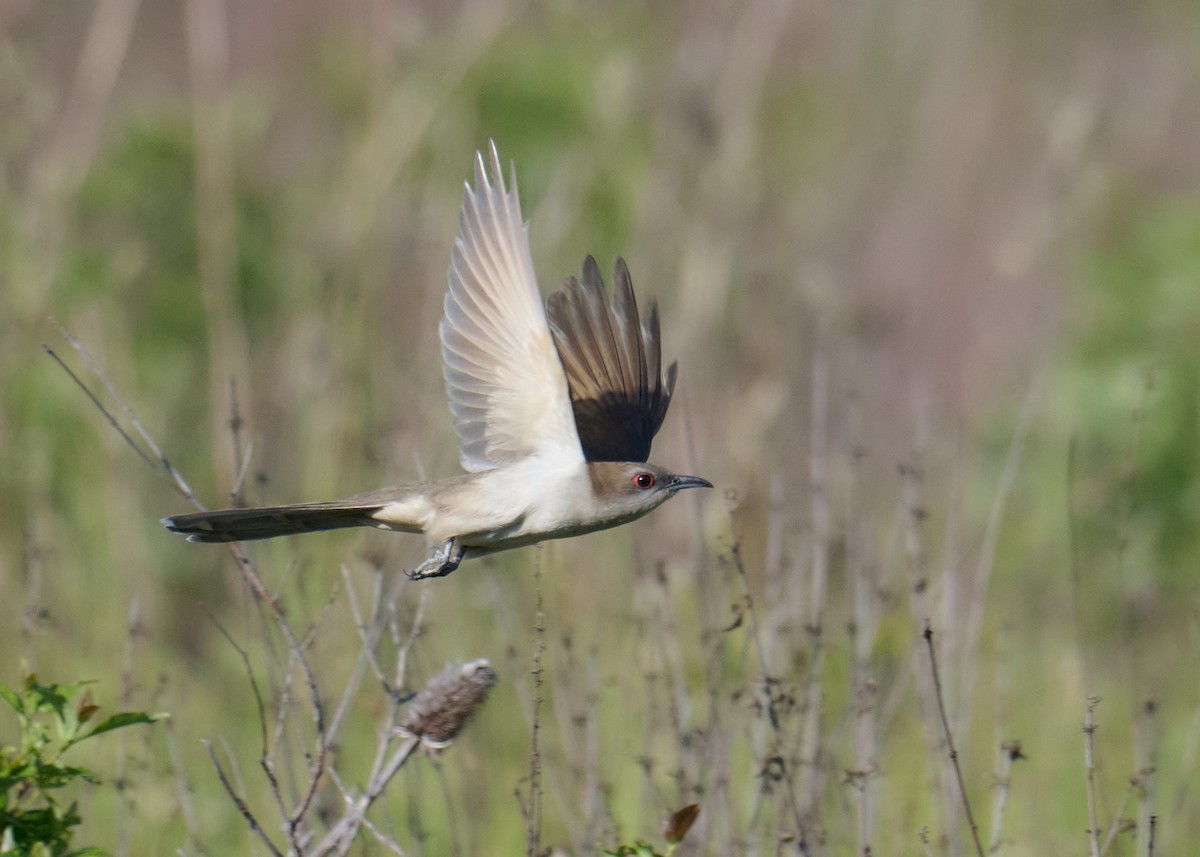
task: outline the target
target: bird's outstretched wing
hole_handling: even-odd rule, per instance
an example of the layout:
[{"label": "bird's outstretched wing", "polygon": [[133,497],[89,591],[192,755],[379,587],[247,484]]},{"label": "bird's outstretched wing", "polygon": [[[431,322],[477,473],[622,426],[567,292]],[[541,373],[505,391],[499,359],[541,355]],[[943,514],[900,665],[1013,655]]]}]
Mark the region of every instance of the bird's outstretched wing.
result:
[{"label": "bird's outstretched wing", "polygon": [[594,258],[589,256],[584,260],[582,282],[571,276],[560,291],[551,295],[546,304],[553,338],[567,378],[576,426],[585,457],[590,461],[647,461],[653,438],[665,418],[675,383],[676,366],[662,367],[660,329],[656,305],[651,301],[647,322],[642,324],[625,260],[617,258],[614,271],[614,292],[611,301]]},{"label": "bird's outstretched wing", "polygon": [[495,143],[491,144],[486,165],[482,152],[476,155],[474,188],[467,187],[460,215],[460,235],[456,241],[448,274],[449,287],[444,302],[444,316],[439,326],[445,383],[459,441],[461,464],[469,472],[485,470],[535,454],[552,456],[560,460],[582,460],[583,456],[572,413],[566,380],[552,340],[532,264],[526,224],[522,220],[514,173],[510,178],[512,189],[506,189]]}]

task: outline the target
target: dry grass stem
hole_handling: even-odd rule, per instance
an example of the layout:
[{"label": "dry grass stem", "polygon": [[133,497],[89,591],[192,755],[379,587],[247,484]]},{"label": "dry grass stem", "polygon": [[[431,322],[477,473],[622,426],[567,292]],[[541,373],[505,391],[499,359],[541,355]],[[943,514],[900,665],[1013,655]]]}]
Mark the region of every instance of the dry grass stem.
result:
[{"label": "dry grass stem", "polygon": [[1011,775],[1013,763],[1018,760],[1026,758],[1023,754],[1020,741],[1005,741],[1000,748],[1000,761],[996,784],[996,793],[991,826],[991,837],[987,854],[994,854],[999,851],[1002,843],[1002,821],[1011,791]]},{"label": "dry grass stem", "polygon": [[804,778],[798,813],[805,819],[815,817],[824,779],[821,750],[825,652],[824,619],[827,605],[832,519],[828,480],[830,400],[829,389],[829,368],[826,356],[819,348],[815,355],[812,373],[810,448],[809,466],[812,537],[811,574],[806,627],[811,643],[809,670],[805,680],[800,743],[800,761]]},{"label": "dry grass stem", "polygon": [[1136,825],[1126,817],[1126,811],[1131,801],[1136,797],[1137,787],[1136,782],[1130,782],[1127,788],[1123,790],[1119,804],[1113,813],[1100,845],[1100,851],[1101,857],[1107,855],[1114,844],[1118,835],[1124,833],[1136,832]]},{"label": "dry grass stem", "polygon": [[1133,781],[1135,795],[1138,799],[1137,812],[1136,841],[1139,857],[1146,857],[1149,838],[1147,834],[1153,817],[1157,816],[1158,746],[1157,723],[1158,703],[1153,700],[1146,700],[1135,712],[1133,726],[1133,746],[1136,771]]},{"label": "dry grass stem", "polygon": [[[191,92],[192,123],[195,154],[194,186],[197,263],[209,339],[209,391],[213,421],[213,461],[221,475],[237,473],[240,464],[233,451],[217,443],[228,420],[222,420],[224,391],[227,384],[250,366],[250,351],[237,299],[238,267],[236,185],[234,162],[233,115],[228,81],[230,57],[229,24],[226,0],[185,0],[184,6]],[[253,391],[248,384],[242,384],[250,402],[254,402]]]},{"label": "dry grass stem", "polygon": [[[923,474],[919,454],[914,453],[913,462],[901,466],[904,552],[907,567],[905,579],[911,616],[916,627],[927,627],[930,620],[928,565],[924,544],[927,512],[923,504],[922,489]],[[922,668],[922,659],[914,647],[908,660],[915,681],[921,712],[922,733],[928,758],[937,761],[931,773],[932,787],[942,829],[949,829],[957,817],[953,807],[952,773],[942,759],[943,731],[939,726],[939,709],[941,701],[930,670]],[[893,694],[894,703],[885,709],[892,710],[899,704],[899,694]]]},{"label": "dry grass stem", "polygon": [[925,857],[934,857],[934,854],[930,838],[928,829],[923,827],[918,833],[922,846]]},{"label": "dry grass stem", "polygon": [[770,739],[766,748],[766,758],[761,760],[762,777],[767,780],[776,778],[784,783],[786,796],[786,810],[795,826],[795,831],[787,835],[799,853],[808,854],[810,820],[803,807],[803,797],[796,783],[795,763],[784,726],[784,718],[795,703],[779,680],[768,674],[755,602],[750,592],[745,565],[741,555],[740,542],[735,540],[731,545],[730,554],[742,591],[742,611],[747,624],[747,634],[758,661],[759,671],[755,695],[761,695],[761,705],[769,731]]},{"label": "dry grass stem", "polygon": [[1094,738],[1097,727],[1094,717],[1095,708],[1101,701],[1099,697],[1088,697],[1083,728],[1087,802],[1089,823],[1088,830],[1089,852],[1092,857],[1101,857],[1099,822],[1098,818],[1095,773]]},{"label": "dry grass stem", "polygon": [[960,685],[958,689],[955,722],[957,733],[964,742],[969,732],[970,716],[967,700],[973,699],[975,677],[988,588],[995,562],[997,545],[1009,499],[1020,470],[1022,455],[1047,385],[1046,373],[1038,372],[1030,382],[1006,452],[1002,471],[995,489],[980,550],[979,559],[966,601],[967,614],[960,666]]},{"label": "dry grass stem", "polygon": [[[171,770],[175,796],[180,808],[188,840],[196,850],[200,851],[203,847],[195,804],[178,738],[172,725],[172,718],[167,718],[164,722],[167,756]],[[170,710],[169,704],[160,706],[160,710]]]},{"label": "dry grass stem", "polygon": [[851,398],[850,405],[847,455],[848,473],[844,517],[846,529],[846,563],[849,575],[852,601],[850,631],[853,665],[851,706],[854,726],[855,769],[848,779],[855,788],[858,817],[858,853],[866,857],[871,854],[875,835],[874,780],[878,772],[877,708],[879,692],[871,664],[871,652],[875,643],[878,625],[876,600],[878,596],[874,575],[868,565],[870,554],[861,520],[863,513],[859,506],[858,490],[864,457],[861,432],[861,415],[856,396]]},{"label": "dry grass stem", "polygon": [[963,810],[969,826],[978,857],[984,857],[985,853],[976,822],[972,810],[950,724],[943,699],[932,630],[928,622],[925,627],[924,636],[929,656],[930,670],[948,754],[956,777]]},{"label": "dry grass stem", "polygon": [[526,857],[539,857],[541,850],[542,798],[541,712],[543,703],[543,660],[545,649],[545,619],[542,571],[541,565],[542,551],[536,551],[534,563],[534,580],[535,602],[533,631],[534,635],[531,670],[532,686],[532,701],[531,742],[527,800],[522,803],[526,824]]}]

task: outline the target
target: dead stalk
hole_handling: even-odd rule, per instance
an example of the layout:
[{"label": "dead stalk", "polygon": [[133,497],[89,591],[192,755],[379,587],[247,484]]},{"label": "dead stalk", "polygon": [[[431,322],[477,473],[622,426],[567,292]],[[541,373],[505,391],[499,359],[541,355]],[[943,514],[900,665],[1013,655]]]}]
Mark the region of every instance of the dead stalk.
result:
[{"label": "dead stalk", "polygon": [[931,626],[926,622],[924,637],[927,646],[930,663],[930,670],[942,726],[950,760],[956,777],[963,809],[971,832],[978,857],[984,857],[985,853],[975,819],[972,811],[958,754],[954,741],[942,694],[932,630]]},{"label": "dead stalk", "polygon": [[1084,752],[1088,813],[1089,818],[1088,837],[1091,857],[1101,857],[1100,836],[1097,808],[1094,755],[1094,735],[1097,728],[1094,718],[1094,710],[1100,701],[1100,697],[1088,697],[1083,728],[1084,742]]}]

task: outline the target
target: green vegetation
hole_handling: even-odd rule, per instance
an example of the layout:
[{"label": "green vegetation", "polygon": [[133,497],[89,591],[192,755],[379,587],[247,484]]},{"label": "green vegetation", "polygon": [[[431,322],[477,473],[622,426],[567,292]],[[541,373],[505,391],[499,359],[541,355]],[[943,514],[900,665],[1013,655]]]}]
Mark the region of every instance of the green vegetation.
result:
[{"label": "green vegetation", "polygon": [[93,737],[132,725],[151,723],[167,715],[123,711],[90,725],[99,709],[83,683],[73,685],[41,684],[33,674],[27,675],[18,691],[0,683],[0,697],[16,714],[18,743],[0,745],[0,853],[34,857],[100,857],[110,852],[94,847],[71,849],[71,841],[81,820],[76,799],[64,807],[57,795],[81,781],[94,784],[99,782],[88,768],[64,764],[61,757],[74,746]]},{"label": "green vegetation", "polygon": [[664,825],[663,833],[667,843],[665,851],[660,853],[649,843],[639,840],[633,845],[621,845],[615,850],[606,850],[602,853],[608,857],[671,857],[699,815],[700,807],[696,804],[692,804],[673,812]]},{"label": "green vegetation", "polygon": [[[975,846],[949,759],[922,629],[932,628],[946,714],[983,849],[1004,855],[1088,853],[1145,855],[1156,815],[1156,853],[1184,854],[1200,835],[1197,599],[1200,595],[1200,168],[1193,139],[1200,33],[1188,4],[1113,7],[1095,15],[1063,6],[917,6],[879,1],[818,9],[795,4],[550,6],[358,4],[316,12],[227,10],[228,69],[188,60],[200,21],[172,5],[141,4],[127,45],[106,2],[92,22],[29,3],[0,34],[0,675],[53,783],[65,794],[37,805],[65,854],[69,833],[115,854],[337,853],[331,830],[352,831],[354,854],[517,854],[557,845],[572,854],[974,854]],[[468,563],[448,578],[417,586],[402,575],[426,552],[418,538],[357,530],[248,546],[249,576],[223,547],[183,544],[157,522],[190,506],[118,396],[205,505],[312,500],[457,470],[457,453],[441,386],[437,325],[460,196],[474,150],[493,137],[516,170],[544,292],[591,254],[627,258],[639,293],[657,296],[681,383],[654,458],[719,485],[624,529]],[[488,659],[496,686],[452,747],[435,758],[401,733],[416,692],[450,663]],[[170,724],[63,749],[98,730],[80,687],[24,684],[23,658],[41,675],[92,675],[140,709],[171,712]],[[77,372],[147,458],[133,451],[42,346]],[[683,805],[704,808],[675,839],[659,825]],[[90,771],[117,787],[77,788]],[[1082,728],[1091,716],[1091,790]]]}]

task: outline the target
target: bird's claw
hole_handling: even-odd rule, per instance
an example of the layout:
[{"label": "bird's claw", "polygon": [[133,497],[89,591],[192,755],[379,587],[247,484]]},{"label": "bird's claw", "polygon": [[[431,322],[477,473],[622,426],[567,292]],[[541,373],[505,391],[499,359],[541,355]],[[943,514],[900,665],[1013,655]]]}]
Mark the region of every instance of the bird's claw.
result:
[{"label": "bird's claw", "polygon": [[423,562],[413,570],[406,573],[410,580],[414,581],[447,576],[460,566],[466,549],[456,545],[452,538],[435,551]]}]

